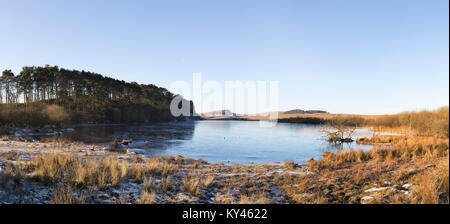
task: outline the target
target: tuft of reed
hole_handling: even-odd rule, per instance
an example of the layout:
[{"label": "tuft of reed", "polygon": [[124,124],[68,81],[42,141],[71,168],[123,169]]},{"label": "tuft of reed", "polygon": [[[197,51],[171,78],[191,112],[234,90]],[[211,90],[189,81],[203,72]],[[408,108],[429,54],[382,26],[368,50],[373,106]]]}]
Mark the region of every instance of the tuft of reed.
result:
[{"label": "tuft of reed", "polygon": [[293,161],[285,161],[284,166],[286,169],[292,170],[296,169],[298,165]]},{"label": "tuft of reed", "polygon": [[141,195],[140,199],[136,202],[139,204],[156,204],[157,200],[156,199],[156,194],[154,193],[143,192]]},{"label": "tuft of reed", "polygon": [[70,186],[66,187],[58,187],[53,190],[53,197],[51,201],[52,203],[57,204],[84,204],[85,202],[85,197],[84,195],[76,196],[75,192],[73,190]]},{"label": "tuft of reed", "polygon": [[183,186],[183,191],[190,194],[194,195],[198,195],[199,193],[199,179],[196,177],[185,177],[182,182]]}]

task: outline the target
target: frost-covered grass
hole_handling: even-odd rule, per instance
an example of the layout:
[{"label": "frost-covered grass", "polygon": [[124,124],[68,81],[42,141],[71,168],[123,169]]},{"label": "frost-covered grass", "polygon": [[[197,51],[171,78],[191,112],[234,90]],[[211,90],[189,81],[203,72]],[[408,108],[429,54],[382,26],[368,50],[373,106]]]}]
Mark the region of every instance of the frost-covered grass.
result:
[{"label": "frost-covered grass", "polygon": [[332,203],[448,203],[449,187],[449,138],[392,136],[378,136],[371,139],[358,139],[367,143],[389,143],[379,145],[375,144],[372,151],[341,151],[337,153],[325,153],[322,160],[310,160],[308,164],[298,164],[288,161],[284,164],[246,165],[237,165],[209,164],[201,160],[188,159],[181,156],[146,158],[133,154],[125,154],[96,150],[90,150],[91,146],[8,142],[0,146],[0,203],[187,203]]}]

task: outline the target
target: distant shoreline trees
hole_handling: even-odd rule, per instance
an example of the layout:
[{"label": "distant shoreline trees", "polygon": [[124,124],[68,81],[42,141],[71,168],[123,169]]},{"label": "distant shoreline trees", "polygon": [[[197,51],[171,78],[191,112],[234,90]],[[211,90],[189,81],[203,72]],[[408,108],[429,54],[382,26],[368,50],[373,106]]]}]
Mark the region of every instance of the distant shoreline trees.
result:
[{"label": "distant shoreline trees", "polygon": [[141,85],[134,82],[130,83],[103,76],[99,74],[91,72],[64,69],[57,66],[47,66],[43,67],[23,67],[22,71],[16,76],[9,70],[3,71],[0,80],[0,103],[5,104],[17,103],[44,102],[49,102],[52,100],[56,100],[61,103],[66,98],[73,98],[75,102],[80,98],[87,96],[118,101],[130,102],[143,102],[148,103],[147,99],[172,99],[174,95],[164,88],[161,88],[154,85]]}]

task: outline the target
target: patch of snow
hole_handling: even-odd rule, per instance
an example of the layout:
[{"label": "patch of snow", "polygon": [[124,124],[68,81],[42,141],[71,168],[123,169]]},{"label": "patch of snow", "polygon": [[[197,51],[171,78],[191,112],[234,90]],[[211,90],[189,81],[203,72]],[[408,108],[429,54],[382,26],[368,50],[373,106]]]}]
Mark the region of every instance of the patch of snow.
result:
[{"label": "patch of snow", "polygon": [[365,196],[360,199],[363,201],[368,201],[373,199],[376,197],[370,196]]},{"label": "patch of snow", "polygon": [[366,193],[373,192],[381,191],[386,190],[391,188],[389,187],[381,187],[379,188],[372,188],[365,190]]},{"label": "patch of snow", "polygon": [[384,184],[391,186],[395,184],[393,182],[385,181],[384,180]]},{"label": "patch of snow", "polygon": [[412,187],[413,186],[415,185],[413,184],[406,184],[402,185],[403,188],[408,189]]}]

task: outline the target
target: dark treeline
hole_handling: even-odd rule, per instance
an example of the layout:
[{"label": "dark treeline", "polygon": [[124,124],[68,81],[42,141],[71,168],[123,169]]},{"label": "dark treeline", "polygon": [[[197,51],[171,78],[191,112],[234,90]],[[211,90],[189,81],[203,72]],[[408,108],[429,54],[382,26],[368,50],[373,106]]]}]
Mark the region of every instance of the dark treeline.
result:
[{"label": "dark treeline", "polygon": [[97,73],[65,69],[54,66],[34,67],[24,67],[20,73],[15,75],[9,70],[3,71],[0,80],[0,124],[10,124],[32,126],[54,123],[105,122],[131,122],[154,121],[164,121],[173,120],[169,110],[170,103],[174,95],[167,90],[153,85],[145,85],[134,82],[130,83],[103,76]]}]

